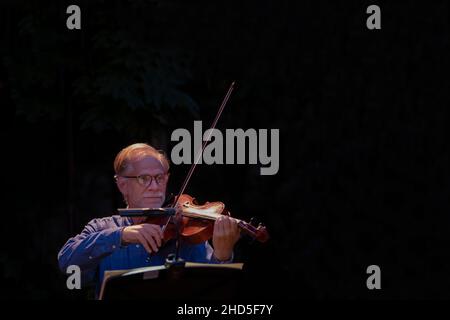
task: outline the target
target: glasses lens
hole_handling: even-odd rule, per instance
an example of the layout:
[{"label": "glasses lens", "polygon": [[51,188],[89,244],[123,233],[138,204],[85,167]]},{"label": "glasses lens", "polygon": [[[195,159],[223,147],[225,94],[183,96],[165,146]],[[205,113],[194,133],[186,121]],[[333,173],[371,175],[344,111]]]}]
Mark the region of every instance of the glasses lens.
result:
[{"label": "glasses lens", "polygon": [[143,186],[147,186],[151,181],[152,177],[149,175],[141,175],[137,177],[138,183]]},{"label": "glasses lens", "polygon": [[158,185],[159,184],[164,183],[165,181],[165,175],[157,175],[155,178],[155,179]]}]

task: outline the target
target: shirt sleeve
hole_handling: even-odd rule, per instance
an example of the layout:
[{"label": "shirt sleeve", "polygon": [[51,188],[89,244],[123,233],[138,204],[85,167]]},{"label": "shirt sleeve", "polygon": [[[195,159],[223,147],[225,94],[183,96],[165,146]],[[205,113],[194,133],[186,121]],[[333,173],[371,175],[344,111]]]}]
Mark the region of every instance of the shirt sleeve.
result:
[{"label": "shirt sleeve", "polygon": [[234,252],[232,252],[231,258],[228,260],[222,261],[217,259],[214,255],[214,250],[207,240],[205,242],[195,246],[191,254],[191,261],[194,262],[212,263],[215,264],[232,263],[234,258]]},{"label": "shirt sleeve", "polygon": [[124,227],[112,226],[101,219],[94,219],[87,224],[81,233],[69,239],[59,252],[58,257],[59,267],[64,274],[68,266],[73,265],[79,266],[81,270],[83,282],[87,281],[94,278],[97,266],[103,258],[121,247],[121,233]]}]

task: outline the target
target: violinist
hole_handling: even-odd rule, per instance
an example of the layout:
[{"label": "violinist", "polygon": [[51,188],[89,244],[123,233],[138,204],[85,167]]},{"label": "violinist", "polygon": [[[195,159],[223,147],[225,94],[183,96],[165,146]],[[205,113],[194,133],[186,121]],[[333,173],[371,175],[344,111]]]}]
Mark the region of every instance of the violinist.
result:
[{"label": "violinist", "polygon": [[[145,223],[145,217],[125,217],[115,215],[108,217],[100,218],[91,220],[84,228],[81,233],[69,239],[58,253],[58,260],[61,271],[65,273],[68,265],[77,265],[81,268],[82,284],[95,283],[99,285],[103,279],[103,274],[107,270],[127,269],[148,266],[163,265],[167,256],[175,251],[175,240],[163,241],[163,230],[159,224]],[[164,155],[148,144],[138,143],[129,146],[120,151],[116,157],[114,163],[115,177],[117,186],[128,208],[155,208],[162,207],[165,202],[167,184],[169,177],[169,161]],[[222,215],[214,221],[212,241],[212,246],[206,241],[199,244],[193,244],[183,243],[179,249],[179,256],[186,261],[209,263],[228,263],[233,261],[233,248],[239,237],[238,221],[226,215]]]}]

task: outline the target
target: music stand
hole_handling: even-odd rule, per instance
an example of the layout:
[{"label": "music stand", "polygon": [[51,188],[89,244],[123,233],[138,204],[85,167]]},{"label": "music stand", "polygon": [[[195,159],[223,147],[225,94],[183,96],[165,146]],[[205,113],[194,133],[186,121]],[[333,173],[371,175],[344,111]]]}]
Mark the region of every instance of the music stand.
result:
[{"label": "music stand", "polygon": [[230,300],[237,297],[240,282],[242,275],[243,263],[221,264],[191,263],[187,262],[182,264],[168,264],[160,266],[147,267],[128,270],[110,271],[106,271],[102,285],[99,300],[130,300],[135,299],[140,300],[144,299],[149,300],[187,300],[192,299],[196,300],[217,301]]}]

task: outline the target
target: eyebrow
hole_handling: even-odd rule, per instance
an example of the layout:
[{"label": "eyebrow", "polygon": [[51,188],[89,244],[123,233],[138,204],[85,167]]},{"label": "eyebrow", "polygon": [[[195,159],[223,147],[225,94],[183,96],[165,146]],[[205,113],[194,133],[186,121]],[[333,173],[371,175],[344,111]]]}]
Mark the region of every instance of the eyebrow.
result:
[{"label": "eyebrow", "polygon": [[153,174],[147,173],[135,174],[135,176],[140,176],[147,175],[154,176],[161,175],[165,174],[165,172],[162,172]]}]

